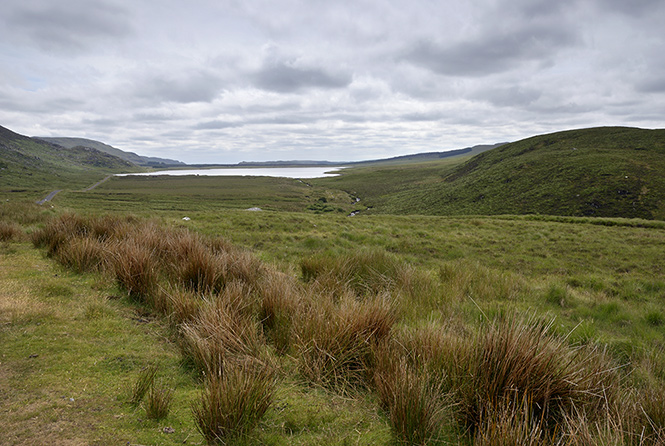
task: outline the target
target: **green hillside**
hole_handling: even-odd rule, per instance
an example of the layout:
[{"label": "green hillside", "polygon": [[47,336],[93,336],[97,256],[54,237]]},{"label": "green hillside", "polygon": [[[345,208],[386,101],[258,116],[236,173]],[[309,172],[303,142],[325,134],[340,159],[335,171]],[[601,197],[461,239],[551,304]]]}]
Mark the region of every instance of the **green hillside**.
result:
[{"label": "green hillside", "polygon": [[132,152],[127,152],[116,148],[98,141],[83,138],[63,137],[38,137],[37,139],[56,144],[68,148],[80,147],[91,148],[117,157],[131,163],[143,166],[160,167],[175,165],[185,165],[181,161],[154,157],[145,157]]},{"label": "green hillside", "polygon": [[381,204],[380,213],[441,215],[464,214],[542,214],[557,215],[665,219],[665,129],[653,130],[619,127],[603,127],[568,131],[532,137],[484,152],[453,168],[439,169],[436,174],[424,175],[417,181],[389,195],[372,198]]},{"label": "green hillside", "polygon": [[80,147],[67,148],[57,145],[23,136],[0,126],[0,191],[7,192],[31,192],[40,193],[44,190],[50,190],[60,188],[77,188],[89,185],[110,173],[134,171],[138,170],[137,166],[119,158],[92,148]]}]

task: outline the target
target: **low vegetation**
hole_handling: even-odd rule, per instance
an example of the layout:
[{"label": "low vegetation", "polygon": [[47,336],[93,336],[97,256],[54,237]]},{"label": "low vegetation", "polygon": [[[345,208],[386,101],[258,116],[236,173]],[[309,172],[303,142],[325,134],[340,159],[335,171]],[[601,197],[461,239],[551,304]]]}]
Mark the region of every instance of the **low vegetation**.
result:
[{"label": "low vegetation", "polygon": [[[501,443],[576,444],[583,435],[588,444],[604,444],[609,434],[616,445],[660,444],[663,440],[662,392],[665,366],[658,346],[663,340],[651,309],[643,318],[643,333],[652,333],[631,348],[614,336],[630,333],[619,328],[634,309],[615,303],[612,310],[603,300],[614,302],[601,278],[580,277],[562,286],[559,278],[535,272],[511,273],[471,262],[447,261],[434,268],[407,262],[404,257],[376,247],[354,249],[335,255],[330,251],[303,256],[297,275],[279,270],[224,240],[138,218],[64,214],[31,233],[32,242],[71,270],[104,277],[125,293],[128,305],[139,307],[163,320],[183,359],[180,373],[189,374],[201,389],[186,404],[192,425],[205,442],[213,444],[303,441],[309,432],[278,428],[292,416],[282,412],[289,395],[312,391],[344,397],[344,407],[363,406],[363,418],[376,411],[362,436],[371,444],[389,444],[388,427],[393,440],[403,444],[452,443],[480,445]],[[172,411],[182,414],[180,389],[157,384],[157,369],[149,365],[137,375],[127,404],[144,408],[147,419],[168,420]],[[641,305],[663,292],[665,288],[642,282]],[[544,309],[552,314],[544,319],[528,315],[527,307]],[[587,314],[597,325],[594,332],[580,316]],[[99,249],[81,250],[84,243],[97,244]],[[659,228],[651,235],[662,239]]]},{"label": "low vegetation", "polygon": [[[469,180],[482,168],[448,160],[437,163],[362,168],[341,177],[308,183],[268,179],[180,179],[177,184],[168,179],[112,179],[88,193],[64,191],[51,206],[36,206],[20,200],[0,201],[0,411],[8,444],[311,444],[606,445],[665,445],[665,338],[663,334],[665,282],[661,259],[665,243],[665,225],[656,212],[641,219],[530,215],[452,217],[381,215],[412,195],[414,179],[420,189]],[[562,135],[582,151],[589,131]],[[534,138],[524,156],[555,146]],[[648,153],[659,149],[659,136],[650,142],[634,133]],[[623,131],[617,130],[606,149],[614,151]],[[218,186],[228,185],[228,201],[220,197]],[[359,182],[362,171],[373,181]],[[259,205],[263,212],[245,211]]]},{"label": "low vegetation", "polygon": [[[365,196],[377,202],[375,211],[393,214],[459,215],[538,214],[572,216],[617,217],[665,220],[665,181],[656,173],[665,171],[665,130],[648,130],[618,127],[606,127],[569,131],[537,136],[509,144],[484,152],[453,167],[444,163],[431,165],[402,187],[382,190],[366,186]],[[322,184],[335,180],[321,180]]]}]

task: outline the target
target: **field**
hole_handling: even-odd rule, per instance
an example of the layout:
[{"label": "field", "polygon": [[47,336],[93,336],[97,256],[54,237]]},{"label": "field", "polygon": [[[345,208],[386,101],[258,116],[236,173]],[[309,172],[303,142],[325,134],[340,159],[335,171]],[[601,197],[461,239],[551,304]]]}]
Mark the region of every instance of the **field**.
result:
[{"label": "field", "polygon": [[[300,181],[264,178],[115,178],[88,192],[64,190],[49,207],[39,207],[13,198],[0,204],[1,329],[0,411],[6,444],[295,444],[449,444],[472,445],[519,444],[661,445],[665,439],[665,274],[661,260],[665,247],[665,222],[655,220],[531,215],[463,216],[391,215],[390,196],[402,196],[415,180],[448,176],[460,161],[446,160],[424,164],[358,168],[339,178]],[[164,417],[155,415],[156,405],[165,399],[169,409]],[[146,394],[136,396],[143,380]]]}]

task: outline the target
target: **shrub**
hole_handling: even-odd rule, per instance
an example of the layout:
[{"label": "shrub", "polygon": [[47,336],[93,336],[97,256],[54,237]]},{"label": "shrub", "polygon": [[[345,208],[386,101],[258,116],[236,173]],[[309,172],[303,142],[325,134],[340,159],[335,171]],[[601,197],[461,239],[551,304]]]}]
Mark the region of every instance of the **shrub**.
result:
[{"label": "shrub", "polygon": [[218,373],[212,374],[208,376],[198,402],[192,406],[192,412],[198,429],[209,444],[226,444],[233,439],[252,430],[262,418],[272,404],[275,384],[273,371],[270,367],[242,364],[223,364]]}]

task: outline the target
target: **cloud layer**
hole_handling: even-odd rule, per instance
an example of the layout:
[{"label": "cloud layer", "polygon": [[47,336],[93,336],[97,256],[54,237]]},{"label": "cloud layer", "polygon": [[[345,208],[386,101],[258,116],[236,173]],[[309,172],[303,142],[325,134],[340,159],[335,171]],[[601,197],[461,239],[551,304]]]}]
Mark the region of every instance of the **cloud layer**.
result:
[{"label": "cloud layer", "polygon": [[176,0],[123,2],[119,0],[5,0],[0,18],[0,124],[27,135],[88,137],[148,156],[170,157],[193,163],[289,159],[356,160],[459,148],[475,144],[514,140],[543,132],[600,125],[625,125],[651,128],[662,127],[665,114],[665,63],[661,55],[665,34],[660,18],[665,17],[665,3],[659,0],[637,0],[629,3],[618,0],[482,0],[475,2],[433,2],[425,0],[342,0],[335,2],[298,1]]}]

